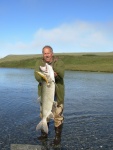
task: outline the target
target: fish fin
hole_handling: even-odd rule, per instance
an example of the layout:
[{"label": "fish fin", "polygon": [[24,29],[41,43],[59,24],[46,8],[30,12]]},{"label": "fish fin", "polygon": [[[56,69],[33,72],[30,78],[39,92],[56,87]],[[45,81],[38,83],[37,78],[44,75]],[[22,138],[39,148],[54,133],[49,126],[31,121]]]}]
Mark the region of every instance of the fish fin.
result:
[{"label": "fish fin", "polygon": [[37,132],[38,130],[42,130],[46,133],[48,133],[48,130],[47,121],[44,121],[42,119],[36,127]]},{"label": "fish fin", "polygon": [[41,102],[41,96],[37,98],[38,102]]},{"label": "fish fin", "polygon": [[53,115],[52,111],[48,117],[50,119],[54,119],[54,113]]},{"label": "fish fin", "polygon": [[42,72],[36,71],[37,74],[45,80],[48,85],[48,79],[47,78]]},{"label": "fish fin", "polygon": [[53,107],[57,108],[55,107],[57,107],[57,102],[55,100],[53,103]]},{"label": "fish fin", "polygon": [[57,102],[54,101],[53,103],[52,110],[53,115],[54,114],[56,110],[57,106]]}]

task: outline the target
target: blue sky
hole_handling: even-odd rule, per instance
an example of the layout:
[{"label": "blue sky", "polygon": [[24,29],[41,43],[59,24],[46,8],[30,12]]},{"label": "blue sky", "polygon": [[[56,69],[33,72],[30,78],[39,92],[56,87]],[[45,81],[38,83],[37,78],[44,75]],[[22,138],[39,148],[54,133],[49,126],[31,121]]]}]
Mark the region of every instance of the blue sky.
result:
[{"label": "blue sky", "polygon": [[12,54],[40,54],[43,46],[48,45],[52,46],[55,53],[79,52],[109,52],[113,51],[113,0],[47,0],[0,0],[0,58]]}]

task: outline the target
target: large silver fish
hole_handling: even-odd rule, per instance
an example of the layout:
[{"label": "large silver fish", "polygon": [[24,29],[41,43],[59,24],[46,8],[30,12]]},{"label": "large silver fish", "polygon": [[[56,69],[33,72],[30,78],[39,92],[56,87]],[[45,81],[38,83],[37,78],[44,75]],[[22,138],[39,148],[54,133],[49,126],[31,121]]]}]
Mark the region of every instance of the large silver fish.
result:
[{"label": "large silver fish", "polygon": [[55,83],[54,72],[52,66],[51,66],[46,63],[45,67],[40,66],[40,68],[41,72],[37,72],[39,76],[41,76],[43,78],[42,83],[41,98],[41,102],[42,104],[41,109],[42,115],[42,119],[39,123],[36,128],[36,130],[42,130],[47,133],[48,133],[47,118],[52,118],[53,120],[54,116],[52,112],[52,110],[54,102],[55,87]]}]

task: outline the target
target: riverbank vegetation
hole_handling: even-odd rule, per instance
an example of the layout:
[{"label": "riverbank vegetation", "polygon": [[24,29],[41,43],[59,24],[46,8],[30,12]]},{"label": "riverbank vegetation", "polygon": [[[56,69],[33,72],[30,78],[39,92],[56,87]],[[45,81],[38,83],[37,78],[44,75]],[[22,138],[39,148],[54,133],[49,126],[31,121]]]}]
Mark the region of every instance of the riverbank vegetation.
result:
[{"label": "riverbank vegetation", "polygon": [[[113,74],[113,52],[109,53],[67,53],[55,54],[56,57],[58,57],[64,61],[66,70],[84,71],[88,71],[105,72],[112,72]],[[1,59],[0,60],[0,67],[15,68],[31,68],[33,69],[37,60],[38,59],[43,56],[40,54],[38,55],[10,55],[5,57]]]}]

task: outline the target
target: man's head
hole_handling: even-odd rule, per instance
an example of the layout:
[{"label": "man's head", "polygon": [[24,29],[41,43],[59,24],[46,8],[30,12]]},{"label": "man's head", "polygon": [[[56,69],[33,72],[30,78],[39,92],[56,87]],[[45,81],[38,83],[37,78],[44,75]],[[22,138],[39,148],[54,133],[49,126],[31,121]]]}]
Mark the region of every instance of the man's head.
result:
[{"label": "man's head", "polygon": [[53,51],[52,47],[48,46],[44,46],[42,50],[43,58],[45,62],[50,63],[52,62],[53,56]]}]

